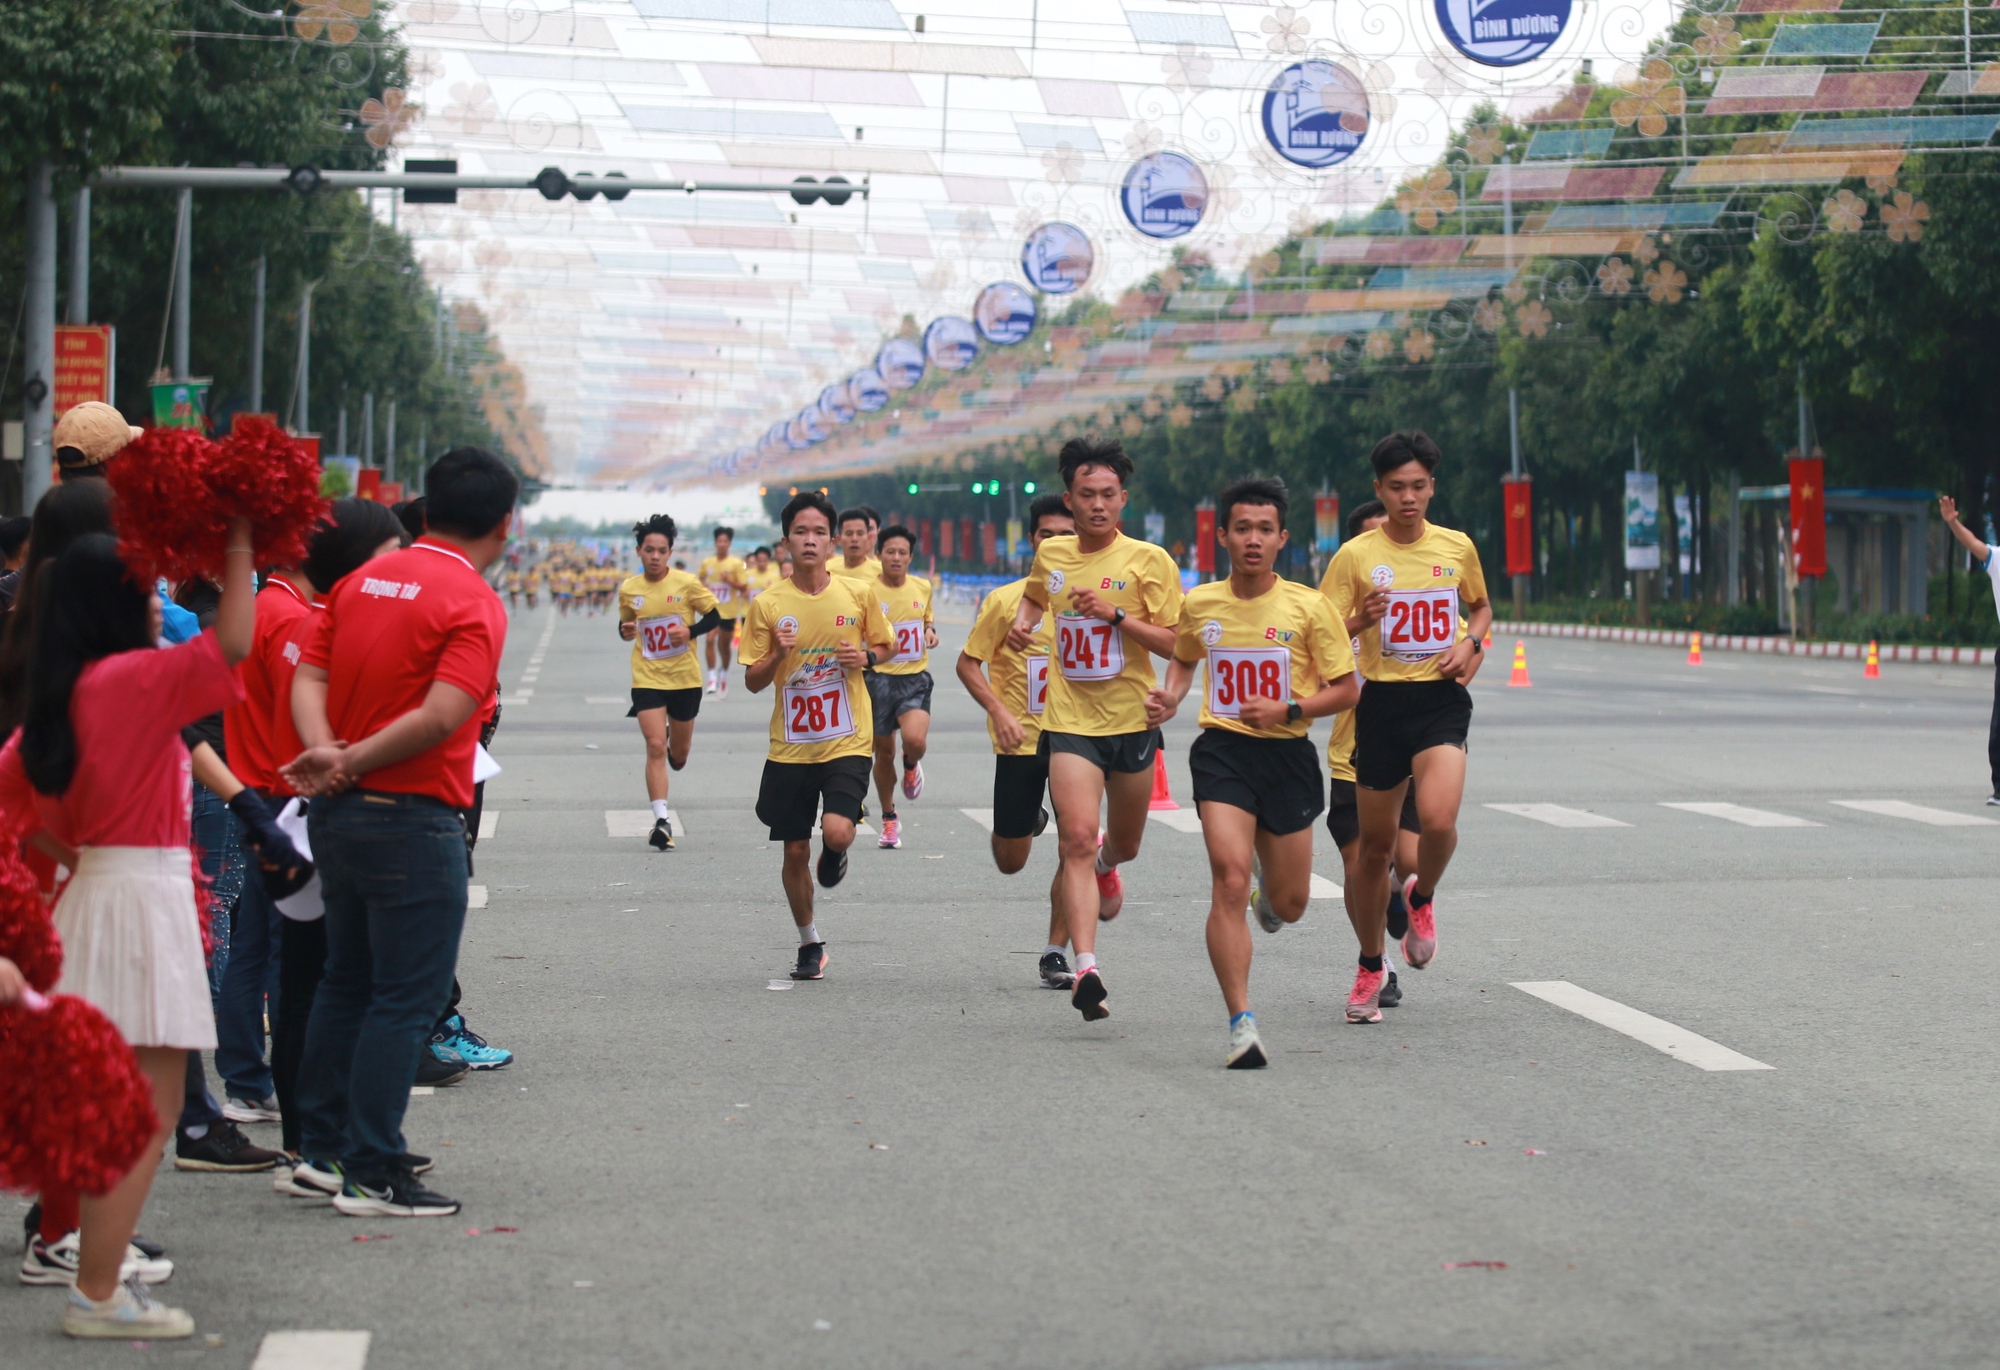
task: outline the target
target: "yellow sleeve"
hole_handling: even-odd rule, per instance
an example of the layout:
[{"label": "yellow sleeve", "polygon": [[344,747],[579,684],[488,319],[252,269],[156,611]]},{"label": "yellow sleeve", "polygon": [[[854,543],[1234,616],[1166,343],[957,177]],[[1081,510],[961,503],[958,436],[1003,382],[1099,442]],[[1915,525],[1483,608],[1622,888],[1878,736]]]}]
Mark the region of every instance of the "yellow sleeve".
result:
[{"label": "yellow sleeve", "polygon": [[1477,602],[1488,598],[1488,591],[1476,547],[1468,537],[1464,557],[1464,574],[1461,579],[1465,582],[1460,602]]},{"label": "yellow sleeve", "polygon": [[1339,625],[1343,627],[1354,611],[1353,604],[1351,567],[1353,559],[1347,554],[1353,543],[1343,545],[1331,561],[1323,577],[1320,587],[1322,593],[1330,603]]},{"label": "yellow sleeve", "polygon": [[869,645],[895,647],[895,630],[882,609],[879,598],[866,588],[856,586],[856,596],[865,607],[863,615],[863,638]]},{"label": "yellow sleeve", "polygon": [[1195,620],[1196,616],[1192,607],[1184,597],[1173,652],[1174,658],[1185,664],[1194,664],[1204,656],[1204,649]]},{"label": "yellow sleeve", "polygon": [[719,602],[711,590],[704,584],[698,582],[688,588],[687,599],[697,621],[711,611],[719,608]]},{"label": "yellow sleeve", "polygon": [[776,645],[774,634],[771,628],[768,604],[761,598],[751,602],[749,610],[743,621],[740,659],[747,664],[760,662],[770,655]]},{"label": "yellow sleeve", "polygon": [[997,593],[988,595],[982,603],[974,625],[963,651],[966,656],[977,661],[990,661],[996,652],[1005,633],[1011,625],[1012,611],[1002,614],[1003,597]]},{"label": "yellow sleeve", "polygon": [[1357,670],[1350,639],[1344,628],[1344,621],[1336,618],[1332,603],[1323,595],[1311,596],[1308,608],[1308,649],[1323,684],[1330,684]]},{"label": "yellow sleeve", "polygon": [[1026,601],[1046,610],[1050,603],[1047,590],[1047,583],[1049,572],[1045,559],[1048,545],[1046,541],[1036,552],[1028,577],[1023,596]]},{"label": "yellow sleeve", "polygon": [[1155,555],[1147,558],[1147,582],[1142,600],[1147,622],[1163,626],[1181,621],[1186,596],[1180,586],[1178,568],[1164,550],[1154,548]]},{"label": "yellow sleeve", "polygon": [[934,603],[935,587],[931,582],[924,581],[925,590],[924,595],[923,621],[926,628],[930,629],[934,628]]},{"label": "yellow sleeve", "polygon": [[634,621],[637,616],[637,610],[631,606],[629,598],[624,592],[622,583],[618,595],[619,620],[621,623]]}]

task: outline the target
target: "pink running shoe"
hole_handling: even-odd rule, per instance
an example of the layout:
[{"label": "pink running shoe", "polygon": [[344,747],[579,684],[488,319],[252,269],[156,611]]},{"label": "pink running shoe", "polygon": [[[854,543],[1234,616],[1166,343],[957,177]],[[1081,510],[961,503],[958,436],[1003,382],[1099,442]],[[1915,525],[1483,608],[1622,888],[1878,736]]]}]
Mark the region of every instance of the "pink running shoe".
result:
[{"label": "pink running shoe", "polygon": [[924,775],[920,761],[916,766],[906,769],[901,784],[902,794],[906,799],[914,801],[920,798],[924,789]]},{"label": "pink running shoe", "polygon": [[900,848],[900,824],[897,818],[884,819],[883,828],[878,841],[878,847],[885,849]]},{"label": "pink running shoe", "polygon": [[[1099,921],[1106,922],[1114,920],[1122,910],[1123,896],[1122,877],[1115,868],[1108,873],[1094,872],[1100,899]],[[1103,846],[1103,835],[1099,834],[1099,849]]]},{"label": "pink running shoe", "polygon": [[1406,880],[1403,890],[1404,901],[1408,909],[1409,927],[1400,944],[1406,960],[1413,969],[1423,969],[1431,962],[1438,947],[1434,914],[1434,897],[1420,906],[1415,903],[1413,896],[1417,877],[1413,875]]},{"label": "pink running shoe", "polygon": [[1358,967],[1346,1010],[1346,1019],[1351,1024],[1368,1024],[1382,1022],[1382,1015],[1379,1003],[1380,992],[1386,980],[1386,970],[1372,972],[1364,967]]}]

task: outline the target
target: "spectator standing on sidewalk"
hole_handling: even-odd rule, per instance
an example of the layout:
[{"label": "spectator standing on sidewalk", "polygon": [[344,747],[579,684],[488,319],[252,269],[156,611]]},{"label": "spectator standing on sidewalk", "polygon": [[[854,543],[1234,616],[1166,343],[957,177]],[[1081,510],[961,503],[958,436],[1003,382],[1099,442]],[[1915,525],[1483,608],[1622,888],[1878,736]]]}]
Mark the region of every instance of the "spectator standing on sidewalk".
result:
[{"label": "spectator standing on sidewalk", "polygon": [[[1940,512],[1945,525],[1967,551],[1973,563],[1994,582],[1996,610],[2000,610],[2000,557],[1995,557],[1995,549],[1976,536],[1960,520],[1955,499],[1949,495],[1940,498]],[[1994,702],[1989,725],[1988,756],[1991,785],[1986,803],[1991,806],[2000,806],[2000,659],[1997,659]]]}]

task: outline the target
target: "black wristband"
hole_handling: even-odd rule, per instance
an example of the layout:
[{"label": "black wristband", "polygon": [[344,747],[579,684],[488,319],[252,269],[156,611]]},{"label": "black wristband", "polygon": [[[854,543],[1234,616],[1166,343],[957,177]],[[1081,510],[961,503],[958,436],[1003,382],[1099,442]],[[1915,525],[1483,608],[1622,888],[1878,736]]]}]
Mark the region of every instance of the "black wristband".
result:
[{"label": "black wristband", "polygon": [[1472,649],[1475,653],[1480,653],[1483,649],[1479,638],[1470,638]]},{"label": "black wristband", "polygon": [[1122,608],[1116,608],[1110,622],[1113,627],[1120,626],[1127,616],[1127,612]]}]

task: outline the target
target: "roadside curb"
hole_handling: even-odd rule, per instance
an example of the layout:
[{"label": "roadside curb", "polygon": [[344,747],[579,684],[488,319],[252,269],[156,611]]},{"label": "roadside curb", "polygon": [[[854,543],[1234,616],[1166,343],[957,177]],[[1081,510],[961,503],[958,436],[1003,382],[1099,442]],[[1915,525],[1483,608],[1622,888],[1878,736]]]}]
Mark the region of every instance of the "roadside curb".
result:
[{"label": "roadside curb", "polygon": [[[1495,635],[1568,638],[1644,645],[1687,646],[1693,633],[1687,630],[1666,630],[1541,622],[1513,623],[1496,621],[1489,630]],[[1757,637],[1702,634],[1703,650],[1725,650],[1778,655],[1865,660],[1869,649],[1868,643],[1798,641],[1787,637]],[[1926,646],[1903,644],[1880,644],[1877,649],[1880,660],[1924,664],[1991,666],[2000,658],[2000,648]]]}]

